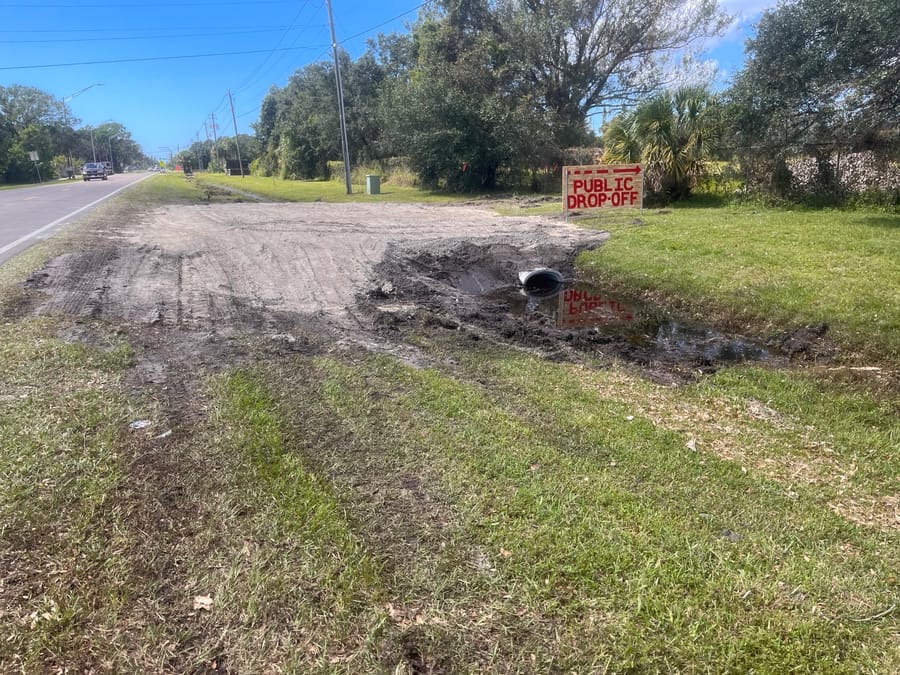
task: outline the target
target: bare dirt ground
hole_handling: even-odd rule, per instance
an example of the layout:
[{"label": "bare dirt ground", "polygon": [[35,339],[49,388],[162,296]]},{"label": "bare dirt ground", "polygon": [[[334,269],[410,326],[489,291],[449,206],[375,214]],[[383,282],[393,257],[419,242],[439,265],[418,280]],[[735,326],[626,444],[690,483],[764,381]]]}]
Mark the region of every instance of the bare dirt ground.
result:
[{"label": "bare dirt ground", "polygon": [[[664,381],[682,380],[720,367],[719,359],[706,353],[661,352],[653,346],[636,344],[633,335],[557,329],[551,317],[514,311],[519,272],[545,266],[557,269],[568,279],[574,278],[574,259],[580,251],[602,246],[609,234],[577,227],[557,217],[503,217],[479,206],[438,206],[385,203],[330,204],[240,203],[163,207],[144,212],[133,210],[97,221],[79,250],[56,258],[29,279],[26,286],[36,291],[30,312],[96,318],[142,332],[149,348],[139,369],[146,384],[163,378],[164,364],[191,358],[203,365],[218,361],[234,336],[254,334],[296,349],[296,332],[322,334],[330,344],[358,344],[416,362],[416,350],[404,339],[410,332],[435,329],[468,331],[477,339],[484,338],[539,351],[554,358],[619,357],[636,364],[649,376]],[[491,298],[499,288],[513,292]]]},{"label": "bare dirt ground", "polygon": [[[170,327],[227,335],[239,330],[285,331],[296,321],[352,332],[363,322],[356,300],[390,247],[432,248],[450,242],[488,241],[505,245],[507,278],[483,279],[484,286],[516,284],[515,270],[539,264],[569,262],[583,248],[600,245],[608,235],[584,230],[555,219],[500,217],[483,208],[389,204],[243,204],[159,208],[126,223],[100,225],[85,250],[58,258],[29,280],[29,286],[46,294],[35,313],[60,313],[149,326]],[[435,261],[435,274],[447,265]],[[466,260],[456,260],[454,265],[466,268]]]},{"label": "bare dirt ground", "polygon": [[[517,271],[547,264],[570,272],[577,251],[602,245],[609,235],[545,217],[501,217],[482,207],[391,204],[263,203],[214,204],[198,206],[168,206],[144,212],[128,207],[94,221],[75,251],[53,259],[24,284],[32,292],[27,313],[98,319],[120,326],[144,349],[137,366],[138,386],[168,384],[171,390],[181,363],[210,366],[233,359],[234,339],[239,336],[260,336],[293,350],[297,332],[318,334],[330,344],[357,344],[415,360],[415,350],[403,345],[395,330],[385,330],[385,316],[412,317],[415,302],[434,304],[437,297],[451,316],[461,307],[460,295],[477,302],[478,291],[517,284]],[[459,320],[448,317],[442,323],[459,329]]]}]

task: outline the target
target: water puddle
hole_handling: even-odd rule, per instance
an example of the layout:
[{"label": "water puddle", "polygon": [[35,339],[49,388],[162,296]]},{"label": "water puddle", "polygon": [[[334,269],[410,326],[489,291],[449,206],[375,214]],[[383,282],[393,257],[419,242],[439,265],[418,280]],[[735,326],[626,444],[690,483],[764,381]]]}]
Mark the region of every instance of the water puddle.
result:
[{"label": "water puddle", "polygon": [[701,323],[677,320],[667,315],[658,308],[623,300],[590,285],[577,283],[563,288],[557,293],[528,295],[518,286],[497,289],[481,295],[489,304],[506,306],[509,313],[515,316],[551,325],[558,329],[605,337],[625,343],[649,354],[655,354],[669,358],[716,362],[760,361],[774,356],[767,348],[741,337],[725,334]]}]

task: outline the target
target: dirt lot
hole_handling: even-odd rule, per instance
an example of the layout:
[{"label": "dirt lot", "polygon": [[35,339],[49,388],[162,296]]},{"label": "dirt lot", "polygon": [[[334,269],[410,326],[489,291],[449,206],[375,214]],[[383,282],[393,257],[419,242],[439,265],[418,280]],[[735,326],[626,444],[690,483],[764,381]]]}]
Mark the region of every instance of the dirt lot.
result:
[{"label": "dirt lot", "polygon": [[[483,209],[464,207],[437,207],[390,204],[245,204],[169,207],[138,215],[134,221],[100,225],[82,251],[58,258],[30,279],[29,286],[48,294],[36,309],[38,313],[61,311],[71,315],[224,334],[243,329],[277,332],[290,328],[292,321],[312,321],[325,327],[352,330],[360,324],[360,310],[354,301],[391,246],[446,251],[451,243],[486,241],[503,247],[506,259],[499,262],[509,276],[484,278],[483,287],[515,284],[515,270],[539,264],[569,262],[579,249],[600,245],[608,235],[588,232],[556,220],[541,218],[503,218]],[[447,266],[435,252],[435,274]],[[453,264],[465,267],[470,261],[456,259]]]},{"label": "dirt lot", "polygon": [[233,338],[250,334],[270,338],[291,348],[296,329],[321,335],[334,345],[358,344],[416,358],[391,327],[415,314],[415,306],[427,305],[443,314],[443,325],[460,329],[460,310],[480,306],[479,292],[516,285],[518,271],[548,264],[570,273],[577,251],[601,245],[609,235],[580,229],[557,219],[537,217],[501,217],[486,208],[365,203],[355,204],[234,203],[199,206],[170,206],[143,213],[126,207],[94,222],[76,251],[56,258],[30,277],[25,286],[34,292],[25,313],[55,314],[104,320],[120,326],[146,347],[139,369],[143,384],[163,382],[168,367],[188,361],[208,366],[236,355],[225,355]]},{"label": "dirt lot", "polygon": [[[331,345],[357,344],[416,362],[417,354],[404,338],[413,330],[459,330],[473,336],[539,350],[550,358],[617,357],[637,364],[648,376],[661,381],[681,380],[714,370],[733,357],[737,337],[707,334],[663,336],[658,322],[644,327],[647,339],[635,340],[635,334],[557,329],[552,317],[539,311],[524,315],[524,297],[518,291],[518,272],[544,266],[558,269],[569,282],[575,278],[574,259],[580,251],[601,246],[609,234],[577,227],[557,217],[503,217],[484,207],[360,203],[354,204],[239,203],[165,207],[145,212],[126,209],[96,222],[78,251],[58,257],[28,279],[26,286],[35,291],[28,312],[101,319],[140,333],[148,349],[140,369],[150,383],[159,379],[166,365],[188,359],[209,365],[228,358],[222,351],[235,336],[257,335],[294,349],[297,329],[321,335]],[[681,349],[685,339],[697,342],[700,349]],[[659,350],[659,340],[666,340],[677,348]]]}]

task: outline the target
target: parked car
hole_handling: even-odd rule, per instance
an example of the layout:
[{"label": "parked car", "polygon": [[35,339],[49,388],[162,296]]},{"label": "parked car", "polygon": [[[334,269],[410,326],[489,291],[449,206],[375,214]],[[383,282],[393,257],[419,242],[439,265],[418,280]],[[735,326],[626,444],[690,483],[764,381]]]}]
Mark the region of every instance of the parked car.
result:
[{"label": "parked car", "polygon": [[106,171],[107,176],[114,175],[114,171],[112,162],[108,161],[101,162],[104,166]]},{"label": "parked car", "polygon": [[103,163],[98,162],[96,163],[87,163],[83,165],[82,172],[83,180],[86,181],[97,178],[104,180],[107,180],[107,173]]}]

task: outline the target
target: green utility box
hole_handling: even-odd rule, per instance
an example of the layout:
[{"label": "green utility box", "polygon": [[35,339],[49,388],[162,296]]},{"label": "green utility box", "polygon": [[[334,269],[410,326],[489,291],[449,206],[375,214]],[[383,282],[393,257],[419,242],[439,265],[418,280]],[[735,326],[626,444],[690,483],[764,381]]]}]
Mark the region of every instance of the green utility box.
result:
[{"label": "green utility box", "polygon": [[380,194],[380,175],[366,175],[366,194],[373,195]]}]

